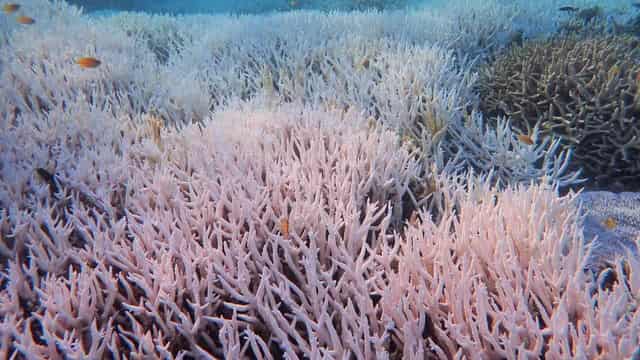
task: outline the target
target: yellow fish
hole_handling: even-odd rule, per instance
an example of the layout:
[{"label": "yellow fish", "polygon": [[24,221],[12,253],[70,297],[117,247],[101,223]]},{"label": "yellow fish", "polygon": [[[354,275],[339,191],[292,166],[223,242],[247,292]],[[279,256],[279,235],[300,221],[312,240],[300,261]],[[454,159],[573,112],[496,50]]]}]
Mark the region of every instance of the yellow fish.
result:
[{"label": "yellow fish", "polygon": [[18,9],[19,11],[20,6],[19,4],[11,3],[5,3],[2,8],[3,12],[7,13],[8,14],[15,13]]},{"label": "yellow fish", "polygon": [[368,57],[364,57],[358,64],[357,62],[356,68],[357,70],[361,70],[368,69],[370,65],[370,61]]},{"label": "yellow fish", "polygon": [[608,217],[603,223],[607,229],[611,230],[615,228],[617,225],[617,223],[615,219],[611,217]]}]

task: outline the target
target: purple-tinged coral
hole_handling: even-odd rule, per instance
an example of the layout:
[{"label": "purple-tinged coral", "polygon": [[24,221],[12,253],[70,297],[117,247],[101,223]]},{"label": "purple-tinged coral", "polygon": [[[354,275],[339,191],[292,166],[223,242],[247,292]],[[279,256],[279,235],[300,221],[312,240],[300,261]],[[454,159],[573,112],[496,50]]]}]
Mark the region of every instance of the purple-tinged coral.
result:
[{"label": "purple-tinged coral", "polygon": [[[205,126],[192,125],[180,131],[161,129],[162,149],[141,130],[124,152],[128,177],[122,217],[104,215],[76,199],[62,217],[55,216],[57,200],[44,198],[11,220],[3,212],[3,237],[16,238],[16,256],[8,260],[0,303],[2,351],[37,357],[66,355],[101,357],[123,352],[152,357],[341,357],[370,358],[376,355],[410,358],[490,357],[541,356],[629,356],[640,341],[630,330],[638,321],[635,299],[627,296],[622,283],[596,293],[597,305],[593,305],[588,280],[582,272],[577,215],[571,198],[561,198],[543,187],[494,189],[483,183],[465,181],[475,185],[466,190],[460,181],[440,179],[441,221],[433,223],[427,211],[402,228],[396,221],[409,216],[399,211],[412,179],[420,174],[421,166],[406,149],[398,147],[396,134],[381,128],[369,129],[365,120],[350,112],[343,114],[304,110],[301,114],[295,106],[275,111],[230,110],[216,114]],[[289,234],[283,234],[278,224],[283,215],[289,219]],[[608,340],[599,334],[614,333]]]},{"label": "purple-tinged coral", "polygon": [[[630,260],[600,277],[622,279],[598,288],[583,271],[585,253],[573,196],[559,197],[547,185],[492,187],[489,181],[435,172],[443,156],[423,157],[400,140],[403,131],[428,144],[438,144],[441,128],[463,130],[465,109],[474,103],[472,63],[446,47],[478,52],[478,40],[494,44],[512,18],[473,16],[468,12],[438,18],[436,13],[344,14],[294,13],[264,17],[195,16],[154,30],[159,40],[175,25],[183,43],[169,51],[165,64],[151,51],[145,30],[127,35],[118,19],[77,18],[63,3],[27,0],[27,8],[41,7],[53,15],[29,29],[13,31],[0,52],[0,147],[0,357],[51,358],[401,358],[630,357],[638,346],[638,300],[640,264]],[[515,135],[506,125],[491,133],[476,114],[461,142],[488,135],[488,148],[471,151],[465,160],[478,166],[518,181],[561,177],[567,155],[541,145],[528,148],[515,142]],[[102,66],[92,70],[73,67],[73,55],[97,50],[104,53]],[[460,14],[468,27],[487,25],[459,36],[455,31]],[[504,14],[494,1],[481,14]],[[382,126],[369,126],[369,115],[377,116]],[[414,184],[423,184],[427,191],[417,193]],[[449,148],[433,146],[438,155]]]}]

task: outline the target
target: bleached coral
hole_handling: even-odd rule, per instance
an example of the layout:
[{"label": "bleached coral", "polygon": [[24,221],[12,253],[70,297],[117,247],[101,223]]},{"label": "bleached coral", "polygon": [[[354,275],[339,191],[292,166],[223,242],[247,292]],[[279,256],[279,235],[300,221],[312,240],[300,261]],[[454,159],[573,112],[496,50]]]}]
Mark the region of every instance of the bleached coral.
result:
[{"label": "bleached coral", "polygon": [[[562,187],[578,184],[584,181],[580,176],[580,172],[572,171],[568,168],[571,158],[571,151],[560,149],[560,139],[555,139],[548,137],[543,138],[539,137],[540,132],[537,126],[532,129],[530,133],[515,133],[511,128],[508,120],[499,117],[494,128],[486,124],[481,113],[474,111],[463,121],[452,124],[450,134],[455,139],[453,143],[460,155],[459,161],[466,164],[477,172],[483,174],[490,174],[491,180],[502,184],[527,183],[533,180],[537,180],[553,186]],[[532,143],[523,142],[518,136],[526,136]]]},{"label": "bleached coral", "polygon": [[[487,170],[493,162],[500,177],[571,180],[560,173],[566,156],[542,145],[524,149],[507,127],[485,130],[477,114],[465,125],[466,111],[475,105],[473,60],[488,43],[502,44],[499,34],[512,30],[502,18],[458,38],[458,20],[450,12],[441,18],[436,11],[338,14],[303,12],[263,17],[192,16],[154,28],[158,18],[130,16],[89,19],[58,3],[27,0],[25,7],[42,6],[44,12],[63,9],[49,22],[50,30],[11,27],[0,55],[0,228],[0,357],[123,358],[125,352],[136,358],[379,358],[597,357],[629,357],[638,346],[638,262],[613,270],[630,277],[594,292],[581,266],[584,255],[572,196],[562,198],[546,185],[509,186],[499,190],[486,181],[432,171],[444,151]],[[181,43],[166,42],[167,58],[159,59],[147,42],[175,29]],[[73,66],[73,57],[92,50],[104,63],[93,71]],[[452,154],[468,139],[488,135],[491,149]],[[408,146],[401,134],[435,145],[432,158]],[[460,137],[435,135],[442,129],[459,132]],[[470,11],[459,14],[470,24],[477,24]],[[416,192],[415,184],[434,185],[425,193]],[[523,160],[498,159],[505,153]]]},{"label": "bleached coral", "polygon": [[[85,17],[79,17],[77,21],[49,24],[47,28],[37,22],[34,28],[16,30],[10,33],[10,46],[0,54],[2,66],[0,96],[5,106],[1,107],[3,112],[10,108],[16,113],[31,113],[46,112],[58,106],[64,107],[66,102],[83,101],[106,109],[113,104],[126,104],[124,97],[132,102],[129,109],[122,109],[131,113],[139,113],[149,97],[148,92],[155,88],[154,74],[157,70],[152,54],[144,47],[127,38],[122,30],[104,28]],[[82,56],[98,56],[104,64],[91,72],[81,68],[73,61]]]},{"label": "bleached coral", "polygon": [[[317,275],[319,290],[351,293],[350,287],[334,290],[324,271],[341,272],[336,265],[350,263],[365,250],[369,236],[390,226],[392,208],[401,210],[400,201],[420,167],[407,151],[390,151],[398,143],[392,131],[369,131],[363,118],[356,127],[357,118],[350,114],[343,120],[319,114],[284,111],[277,113],[228,113],[218,115],[204,130],[194,125],[179,134],[163,133],[166,150],[159,159],[150,159],[144,143],[133,144],[127,157],[133,166],[127,184],[126,219],[112,218],[78,202],[60,218],[55,217],[55,203],[45,201],[33,204],[34,217],[25,217],[7,233],[17,241],[10,264],[24,264],[25,268],[10,265],[12,281],[29,276],[33,289],[20,288],[11,281],[7,286],[6,307],[22,295],[37,304],[29,321],[40,323],[44,338],[59,339],[62,348],[76,349],[81,338],[90,336],[97,349],[116,351],[127,342],[141,353],[160,354],[155,346],[145,348],[137,334],[150,320],[158,327],[149,335],[157,347],[169,341],[172,354],[184,350],[193,355],[231,350],[217,345],[217,330],[225,324],[235,331],[273,332],[273,339],[260,337],[262,342],[281,341],[283,352],[311,351],[317,344],[307,343],[311,338],[285,346],[288,340],[285,314],[272,314],[276,297],[315,321],[325,322],[323,309],[331,304],[308,307],[320,299],[299,298]],[[28,326],[4,323],[18,328],[11,331],[16,347],[29,354],[54,354],[58,349],[34,346]],[[77,308],[88,301],[98,311],[87,321],[78,319]],[[290,235],[285,238],[276,225],[283,216],[290,222]],[[32,254],[30,263],[19,254],[24,246]],[[72,299],[56,293],[75,290],[80,291]],[[56,281],[38,276],[38,269],[56,277]],[[250,328],[260,317],[267,329]],[[182,305],[185,300],[195,306],[193,315]],[[178,220],[172,225],[161,220],[169,217]],[[122,312],[132,320],[118,318],[117,313]],[[111,339],[98,337],[111,333]],[[113,287],[118,278],[121,288]],[[271,282],[288,285],[285,289]],[[237,321],[229,317],[236,311]],[[315,273],[317,265],[325,270]],[[93,323],[93,330],[83,326]],[[85,357],[90,353],[85,343]],[[57,336],[67,331],[64,339]]]},{"label": "bleached coral", "polygon": [[[429,214],[423,213],[421,222],[409,226],[405,237],[396,237],[392,243],[399,249],[380,251],[386,277],[380,299],[384,319],[394,325],[394,335],[403,340],[402,358],[496,358],[539,357],[564,358],[577,356],[594,357],[598,355],[616,357],[630,356],[636,348],[628,340],[638,337],[632,329],[640,319],[633,288],[626,284],[618,284],[612,293],[601,291],[592,299],[581,268],[582,250],[578,247],[579,229],[574,225],[575,210],[567,199],[561,200],[547,190],[539,188],[525,190],[512,188],[505,191],[481,191],[462,196],[456,207],[441,223],[435,224],[428,220]],[[601,331],[622,336],[600,337]],[[455,190],[450,196],[463,195]],[[603,313],[610,309],[612,317]]]},{"label": "bleached coral", "polygon": [[[461,181],[442,179],[442,218],[436,224],[425,211],[403,229],[393,222],[401,205],[411,179],[419,175],[420,165],[406,149],[398,146],[394,132],[368,128],[366,119],[352,112],[339,116],[287,106],[273,113],[242,107],[217,114],[204,126],[192,125],[180,131],[163,130],[161,155],[150,155],[151,144],[138,137],[124,153],[129,174],[122,218],[108,216],[79,201],[61,218],[54,217],[56,200],[38,202],[22,220],[2,233],[16,240],[15,256],[9,260],[0,309],[5,355],[14,351],[33,356],[53,356],[62,352],[83,357],[101,357],[126,350],[138,356],[167,357],[346,357],[461,358],[546,354],[550,356],[630,356],[640,340],[630,329],[638,323],[637,284],[618,283],[611,292],[599,291],[593,299],[581,268],[582,255],[572,197],[562,199],[544,187],[511,187],[501,192],[483,182],[468,190]],[[283,218],[289,223],[285,231],[280,224]],[[598,336],[611,331],[611,339]]]}]

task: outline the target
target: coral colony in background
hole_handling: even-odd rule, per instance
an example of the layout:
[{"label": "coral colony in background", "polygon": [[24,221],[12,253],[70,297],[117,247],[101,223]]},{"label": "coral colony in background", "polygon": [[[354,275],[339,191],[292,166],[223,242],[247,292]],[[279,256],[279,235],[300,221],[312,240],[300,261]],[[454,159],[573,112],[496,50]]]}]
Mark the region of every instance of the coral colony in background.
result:
[{"label": "coral colony in background", "polygon": [[640,259],[637,248],[640,220],[640,144],[640,4],[629,1],[560,3],[556,1],[452,0],[422,4],[373,1],[257,1],[222,10],[235,14],[156,15],[125,12],[95,15],[61,1],[29,0],[2,4],[0,34],[0,358],[17,359],[640,359]]}]

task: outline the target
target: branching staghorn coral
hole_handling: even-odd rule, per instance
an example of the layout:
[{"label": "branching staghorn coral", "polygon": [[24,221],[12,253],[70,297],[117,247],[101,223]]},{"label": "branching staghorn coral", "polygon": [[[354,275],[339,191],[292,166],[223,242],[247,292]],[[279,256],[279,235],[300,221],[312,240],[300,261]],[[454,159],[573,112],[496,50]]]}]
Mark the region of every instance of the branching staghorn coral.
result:
[{"label": "branching staghorn coral", "polygon": [[573,166],[584,168],[584,175],[592,180],[592,185],[603,186],[607,183],[617,183],[630,190],[637,185],[635,179],[640,173],[640,128],[638,124],[638,81],[637,76],[640,71],[637,62],[639,52],[637,39],[623,37],[607,37],[585,40],[561,39],[532,43],[512,51],[500,58],[485,71],[479,83],[482,97],[481,106],[487,116],[508,115],[512,120],[512,124],[522,131],[539,123],[542,136],[553,134],[561,138],[563,148],[573,148]]},{"label": "branching staghorn coral", "polygon": [[[475,101],[473,94],[468,91],[475,78],[474,74],[466,70],[473,63],[462,55],[426,45],[414,46],[395,46],[404,42],[419,43],[440,33],[440,39],[446,39],[451,29],[421,33],[415,24],[405,21],[424,17],[431,19],[431,13],[425,12],[405,16],[404,28],[393,28],[400,20],[397,13],[385,14],[384,21],[373,14],[351,14],[348,19],[338,15],[329,16],[313,13],[295,16],[286,14],[261,19],[232,20],[216,17],[216,21],[222,23],[221,27],[232,29],[228,34],[216,34],[210,37],[182,36],[196,39],[165,72],[167,81],[176,73],[189,74],[173,81],[184,84],[174,89],[193,89],[194,94],[168,90],[168,97],[177,99],[177,103],[188,103],[204,91],[210,95],[210,104],[222,104],[230,98],[239,97],[246,100],[263,94],[272,99],[272,103],[288,102],[321,103],[331,108],[355,107],[367,112],[398,131],[401,137],[412,140],[424,149],[430,151],[433,144],[438,144],[448,124],[460,118],[462,109]],[[484,36],[497,46],[504,46],[508,17],[496,15],[507,8],[487,5],[486,7],[471,7],[478,13],[492,12],[491,19],[504,19],[501,25],[487,25],[491,30],[479,30],[476,16],[459,16],[456,21],[470,20],[468,36]],[[206,26],[203,18],[194,17],[194,22],[181,23],[184,33],[189,34]],[[486,47],[488,43],[472,45],[474,41],[458,35],[449,46],[469,49],[474,46]],[[344,21],[349,20],[349,33],[361,33],[360,37],[343,38]],[[525,10],[511,8],[512,17],[524,17]],[[248,29],[266,29],[258,36],[244,32]],[[532,35],[541,31],[531,27],[526,33]],[[384,36],[383,40],[372,40],[373,35]],[[243,45],[239,46],[231,39],[241,39]],[[309,35],[309,27],[318,30]],[[199,108],[204,109],[207,105],[203,103]],[[194,68],[202,69],[195,73]]]},{"label": "branching staghorn coral", "polygon": [[[485,46],[500,47],[508,42],[508,34],[516,30],[511,21],[515,10],[493,3],[463,11],[454,4],[444,9],[409,12],[400,11],[380,13],[325,13],[310,11],[259,16],[233,17],[218,15],[200,15],[175,18],[126,13],[102,18],[86,18],[76,9],[60,3],[44,3],[39,0],[21,2],[25,10],[42,9],[48,16],[27,29],[8,24],[4,31],[10,41],[0,60],[3,65],[2,82],[8,84],[17,82],[21,85],[0,92],[18,111],[48,108],[61,102],[64,96],[86,96],[89,101],[100,104],[126,103],[137,114],[154,109],[180,124],[203,120],[210,111],[223,105],[235,97],[251,98],[264,91],[261,80],[266,70],[271,71],[277,94],[285,99],[301,98],[309,102],[343,93],[343,87],[336,93],[335,86],[350,86],[348,91],[361,97],[335,99],[337,103],[352,102],[360,106],[370,106],[368,94],[370,73],[358,74],[348,62],[360,63],[366,56],[383,55],[380,62],[401,63],[405,55],[418,60],[425,53],[447,48],[456,49],[455,61],[464,73],[470,59],[486,51]],[[73,59],[88,55],[97,56],[103,63],[96,71],[86,71],[73,64]],[[328,64],[340,64],[346,80],[331,84],[335,70]],[[398,66],[394,77],[406,77],[407,67]],[[539,33],[540,29],[533,25],[524,32],[529,36]],[[377,97],[380,106],[394,94],[388,93]],[[309,68],[325,64],[322,75]],[[468,31],[461,35],[460,28],[462,22]],[[430,58],[422,72],[434,63]],[[436,92],[452,86],[434,87]],[[324,85],[323,77],[329,77],[330,83]],[[479,21],[490,17],[495,22]],[[407,44],[406,50],[396,44]],[[394,53],[392,44],[401,52]],[[528,9],[525,13],[539,11]]]},{"label": "branching staghorn coral", "polygon": [[[14,30],[6,52],[2,52],[1,112],[6,119],[17,119],[22,114],[65,107],[69,103],[87,101],[94,107],[111,113],[118,118],[131,117],[154,110],[177,125],[202,120],[210,111],[236,98],[249,99],[269,94],[277,96],[274,103],[293,101],[324,104],[330,107],[349,106],[362,109],[379,116],[384,123],[419,142],[424,149],[437,142],[448,123],[460,118],[460,110],[475,100],[469,88],[475,76],[466,69],[470,64],[460,56],[429,43],[435,41],[445,44],[459,38],[447,20],[451,14],[441,17],[430,10],[409,15],[401,12],[382,15],[365,13],[327,15],[318,13],[288,14],[266,17],[231,18],[222,16],[193,16],[177,23],[166,20],[178,27],[180,38],[187,39],[184,51],[169,58],[167,65],[157,64],[148,48],[117,28],[152,26],[161,17],[129,16],[90,20],[80,17],[76,10],[56,4],[32,1],[24,4],[25,9],[42,8],[53,16],[41,26],[52,26],[51,31],[43,32],[41,27]],[[84,54],[98,50],[104,65],[95,72],[78,68],[72,61],[75,54]],[[201,33],[215,23],[221,31]],[[498,11],[500,7],[488,5],[483,11]],[[471,48],[474,40],[469,39],[461,47]],[[354,33],[362,34],[358,38],[347,40]],[[246,59],[242,66],[237,66],[238,59]],[[474,31],[469,34],[480,34],[484,31]],[[387,39],[370,41],[382,36]],[[96,47],[86,49],[87,43]],[[432,26],[424,27],[425,20]],[[73,28],[73,35],[66,34]]]},{"label": "branching staghorn coral", "polygon": [[[152,99],[151,91],[157,84],[157,78],[154,74],[158,68],[149,50],[126,37],[125,33],[114,28],[109,29],[96,25],[88,19],[80,17],[77,21],[70,23],[41,25],[36,23],[34,28],[16,30],[11,33],[10,44],[7,52],[3,52],[0,93],[7,107],[13,107],[17,113],[46,112],[65,103],[79,100],[108,109],[111,104],[118,103],[132,108],[130,112],[137,113],[145,110],[148,102]],[[98,56],[102,64],[99,68],[88,70],[80,67],[74,63],[76,58],[89,55]],[[121,115],[118,110],[111,108],[115,115]]]},{"label": "branching staghorn coral", "polygon": [[[560,200],[549,191],[537,186],[526,190],[522,187],[498,191],[481,182],[469,189],[449,185],[444,195],[448,200],[444,214],[449,214],[436,224],[430,221],[428,213],[421,213],[422,220],[409,225],[407,232],[380,253],[389,280],[381,296],[382,317],[392,320],[397,336],[406,341],[401,354],[403,358],[496,358],[537,357],[556,358],[580,356],[591,357],[599,356],[628,357],[637,349],[628,340],[638,335],[604,339],[595,335],[603,330],[625,335],[640,322],[635,293],[638,283],[618,283],[611,292],[597,291],[593,298],[581,269],[584,252],[575,241],[580,238],[579,229],[573,222],[576,210],[566,200]],[[610,311],[614,318],[608,319],[603,311]],[[475,183],[469,180],[460,183]]]},{"label": "branching staghorn coral", "polygon": [[[2,149],[0,153],[0,208],[20,210],[27,209],[31,201],[39,202],[50,196],[50,185],[35,170],[40,168],[54,174],[63,184],[70,184],[72,188],[83,187],[92,189],[83,191],[93,193],[101,199],[113,191],[109,186],[123,181],[126,173],[122,167],[122,156],[133,136],[130,130],[121,132],[121,126],[111,114],[81,102],[67,102],[65,110],[61,107],[52,109],[45,118],[38,114],[22,114],[18,120],[3,118],[0,122],[3,131],[0,135],[0,142]],[[35,197],[30,199],[27,195]]]},{"label": "branching staghorn coral", "polygon": [[[443,198],[440,221],[435,223],[424,210],[399,233],[393,223],[394,213],[411,178],[418,175],[420,166],[406,149],[397,146],[395,133],[382,129],[369,130],[365,119],[349,111],[342,120],[327,113],[290,107],[272,113],[243,107],[216,114],[205,126],[192,125],[178,132],[162,129],[163,151],[150,139],[134,139],[125,155],[129,174],[124,217],[110,219],[77,202],[65,220],[53,217],[52,203],[42,200],[18,217],[2,215],[2,236],[11,235],[21,247],[6,268],[0,302],[0,337],[7,339],[0,351],[36,357],[50,356],[105,357],[117,353],[166,358],[197,357],[350,357],[365,359],[380,355],[391,358],[512,357],[523,353],[530,357],[629,356],[640,343],[631,329],[639,323],[636,298],[638,265],[631,267],[634,281],[592,294],[581,268],[582,255],[572,198],[561,198],[542,187],[512,187],[501,192],[484,182],[438,177]],[[80,234],[81,243],[70,242],[72,231]],[[289,222],[285,232],[280,224],[283,218]],[[152,152],[160,152],[159,158],[150,161]]]},{"label": "branching staghorn coral", "polygon": [[[319,99],[365,107],[386,106],[385,102],[393,93],[378,94],[378,100],[371,104],[370,81],[382,82],[371,72],[358,73],[355,65],[366,57],[381,54],[380,63],[398,63],[396,76],[404,76],[409,69],[401,64],[401,55],[415,57],[426,56],[423,71],[432,66],[437,72],[443,65],[451,70],[451,55],[443,62],[436,58],[445,51],[430,43],[455,38],[447,24],[438,24],[435,14],[424,12],[405,19],[406,13],[394,13],[391,17],[369,13],[332,15],[319,13],[283,14],[266,17],[233,18],[221,16],[195,16],[182,18],[179,22],[167,17],[123,14],[107,18],[90,19],[61,11],[60,18],[64,15],[78,19],[70,23],[44,22],[28,29],[16,28],[11,30],[9,46],[2,54],[2,83],[15,85],[0,88],[2,97],[18,112],[44,111],[64,101],[66,97],[86,97],[88,101],[98,104],[124,104],[137,114],[154,108],[178,123],[201,121],[212,110],[235,98],[250,99],[271,88],[262,80],[268,75],[273,81],[274,93],[284,101],[299,101],[313,103]],[[73,63],[75,58],[88,55],[98,57],[102,64],[99,68],[88,71]],[[424,19],[444,28],[439,33],[423,29]],[[417,43],[413,46],[398,47],[396,43],[405,41]],[[447,72],[444,76],[453,79],[457,76]],[[217,28],[215,32],[202,32],[210,28]],[[381,87],[378,91],[394,91]],[[362,35],[354,39],[354,32]],[[435,86],[434,91],[440,91],[440,86]],[[347,90],[336,86],[349,86]]]},{"label": "branching staghorn coral", "polygon": [[[528,183],[534,180],[562,188],[584,182],[580,177],[580,171],[574,171],[569,168],[572,154],[571,150],[560,149],[560,139],[541,138],[539,129],[535,127],[528,133],[518,134],[512,130],[508,120],[500,117],[495,122],[495,126],[491,126],[485,122],[481,113],[474,111],[465,117],[464,121],[458,122],[451,126],[450,134],[455,140],[448,142],[458,150],[449,149],[448,153],[459,153],[458,162],[466,165],[476,173],[488,175],[491,182],[503,184]],[[518,137],[524,135],[531,139],[532,144],[525,143]]]},{"label": "branching staghorn coral", "polygon": [[186,41],[179,32],[178,18],[166,16],[148,15],[140,13],[135,13],[123,12],[109,19],[110,24],[116,24],[126,32],[127,36],[146,44],[150,51],[155,55],[158,62],[164,64],[171,58],[175,58]]},{"label": "branching staghorn coral", "polygon": [[[408,188],[408,180],[418,175],[419,164],[405,151],[388,151],[397,144],[393,132],[369,131],[363,118],[359,128],[353,115],[347,115],[348,122],[319,113],[298,115],[293,110],[279,113],[245,112],[220,114],[204,129],[194,126],[179,134],[163,134],[165,149],[159,160],[149,161],[149,148],[156,145],[152,142],[135,142],[128,152],[132,179],[127,183],[126,218],[108,218],[77,202],[64,218],[56,218],[49,200],[33,204],[21,221],[8,231],[30,253],[31,263],[20,255],[9,260],[9,279],[29,278],[33,288],[22,288],[23,282],[6,284],[6,307],[22,296],[35,304],[27,311],[47,339],[57,339],[58,349],[34,345],[29,328],[6,320],[2,328],[13,336],[15,346],[3,350],[43,356],[71,349],[84,356],[103,356],[102,351],[120,351],[125,348],[151,356],[161,356],[160,346],[175,356],[182,350],[193,356],[232,354],[233,344],[226,348],[223,328],[231,326],[234,332],[246,329],[269,345],[261,351],[295,354],[318,351],[332,343],[341,352],[352,346],[321,335],[316,328],[287,330],[291,314],[306,314],[312,320],[339,332],[340,325],[331,321],[346,321],[356,313],[346,301],[356,295],[351,276],[334,283],[346,269],[370,257],[370,249],[402,208],[399,201]],[[339,304],[302,297],[301,291],[329,291]],[[282,217],[287,217],[291,228],[286,239],[276,225]],[[95,306],[95,314],[75,312],[82,306]],[[79,232],[82,243],[71,243],[72,232]],[[148,335],[138,337],[143,328],[154,329]],[[319,336],[321,344],[314,344],[310,332]],[[318,275],[316,290],[307,289]],[[359,329],[353,335],[364,336],[369,330]],[[337,312],[323,317],[327,306]],[[175,218],[178,222],[165,223],[161,218]],[[39,276],[43,271],[55,277],[51,279]],[[259,350],[245,347],[242,354]],[[364,340],[358,347],[367,352]],[[297,340],[289,344],[288,333]],[[156,345],[147,347],[146,337]],[[70,300],[65,292],[76,294]],[[15,265],[24,264],[30,271]],[[283,313],[272,313],[279,307]],[[369,271],[364,263],[361,271]]]},{"label": "branching staghorn coral", "polygon": [[[14,33],[0,57],[0,113],[0,219],[0,357],[116,358],[190,358],[381,358],[581,357],[630,357],[638,346],[638,263],[614,270],[629,277],[595,293],[583,273],[570,198],[560,198],[546,187],[497,189],[473,178],[452,180],[430,169],[408,146],[400,146],[395,128],[411,124],[426,143],[434,139],[425,135],[462,116],[462,109],[475,100],[468,87],[474,80],[463,58],[444,48],[455,35],[448,18],[438,21],[427,11],[399,23],[407,14],[291,14],[262,18],[192,17],[181,23],[179,33],[194,31],[203,36],[185,37],[185,46],[160,65],[145,43],[136,43],[106,19],[71,25],[80,35],[32,30]],[[105,68],[74,73],[67,54],[55,53],[54,45],[65,45],[71,52],[81,51],[94,33],[107,38]],[[368,89],[374,89],[382,126],[367,127]],[[304,86],[290,86],[287,81],[299,72],[288,64],[303,64]],[[411,183],[424,180],[429,198],[412,191]],[[413,85],[421,91],[419,104],[397,97],[412,93]],[[43,65],[51,76],[42,80],[28,72]],[[27,103],[38,97],[47,105],[46,111]],[[27,1],[28,6],[56,9],[42,2]],[[515,141],[506,129],[494,137]],[[412,196],[419,209],[405,207]],[[345,37],[353,32],[362,36],[350,42]],[[69,21],[62,13],[51,22]],[[237,100],[239,108],[221,111]],[[421,103],[424,114],[412,118]],[[460,44],[477,38],[473,31]],[[250,55],[257,50],[268,62]],[[216,32],[201,31],[214,23]],[[293,33],[288,43],[279,35]],[[424,27],[424,18],[437,25]],[[236,46],[243,39],[247,49]]]}]

